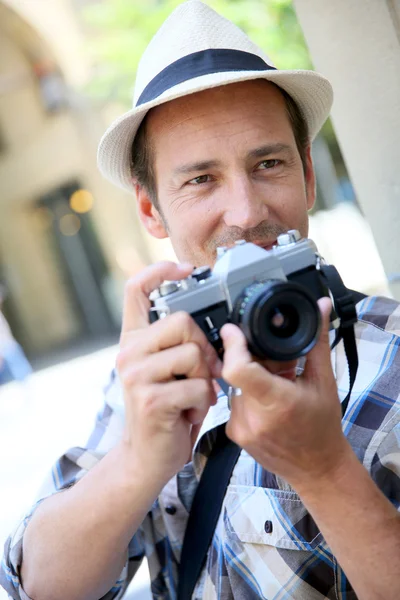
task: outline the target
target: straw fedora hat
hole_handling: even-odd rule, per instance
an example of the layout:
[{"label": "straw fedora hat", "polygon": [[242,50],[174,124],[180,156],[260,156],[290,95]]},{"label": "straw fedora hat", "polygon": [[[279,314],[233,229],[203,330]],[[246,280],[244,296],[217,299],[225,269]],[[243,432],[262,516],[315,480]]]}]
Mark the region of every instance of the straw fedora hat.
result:
[{"label": "straw fedora hat", "polygon": [[316,72],[304,70],[280,70],[275,68],[267,55],[252,42],[243,31],[199,0],[188,0],[177,7],[167,19],[150,42],[139,63],[134,91],[133,108],[114,121],[102,137],[98,150],[98,166],[103,175],[112,182],[126,190],[133,191],[130,162],[132,144],[141,122],[151,108],[180,97],[207,89],[236,82],[258,79],[267,79],[285,90],[296,102],[308,125],[310,137],[314,138],[329,114],[333,96],[330,82]]}]

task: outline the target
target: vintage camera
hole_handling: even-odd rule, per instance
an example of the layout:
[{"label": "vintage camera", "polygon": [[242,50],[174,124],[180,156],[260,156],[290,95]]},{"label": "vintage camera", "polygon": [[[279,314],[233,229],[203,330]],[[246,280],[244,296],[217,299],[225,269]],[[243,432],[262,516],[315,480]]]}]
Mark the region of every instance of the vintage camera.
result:
[{"label": "vintage camera", "polygon": [[[329,292],[320,269],[321,259],[312,240],[301,237],[297,229],[278,236],[277,244],[269,251],[242,240],[230,248],[218,248],[216,265],[212,271],[209,267],[196,268],[189,277],[181,280],[164,282],[151,296],[150,322],[175,312],[184,310],[189,313],[204,332],[219,354],[223,352],[222,342],[219,335],[220,328],[228,321],[238,325],[246,337],[251,353],[259,358],[280,361],[296,359],[308,353],[315,344],[319,335],[321,320],[316,300],[323,296],[329,296]],[[331,325],[337,327],[336,316],[332,310]]]}]

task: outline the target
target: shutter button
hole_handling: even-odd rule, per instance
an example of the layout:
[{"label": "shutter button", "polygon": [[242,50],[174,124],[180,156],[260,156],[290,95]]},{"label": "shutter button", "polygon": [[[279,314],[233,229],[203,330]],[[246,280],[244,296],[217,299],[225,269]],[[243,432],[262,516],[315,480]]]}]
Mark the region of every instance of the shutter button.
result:
[{"label": "shutter button", "polygon": [[174,515],[175,514],[177,510],[175,506],[171,505],[167,506],[166,505],[165,512],[170,515]]},{"label": "shutter button", "polygon": [[268,534],[272,533],[273,527],[272,521],[271,520],[267,520],[266,522],[265,520],[264,529],[267,534]]}]

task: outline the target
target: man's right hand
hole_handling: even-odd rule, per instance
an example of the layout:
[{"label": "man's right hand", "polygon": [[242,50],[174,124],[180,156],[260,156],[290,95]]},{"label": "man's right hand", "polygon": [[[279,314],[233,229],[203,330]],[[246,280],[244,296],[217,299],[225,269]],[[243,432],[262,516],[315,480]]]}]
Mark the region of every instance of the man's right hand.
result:
[{"label": "man's right hand", "polygon": [[189,265],[180,265],[170,262],[161,262],[146,268],[128,282],[126,288],[120,350],[117,360],[117,369],[123,389],[126,413],[125,434],[122,444],[133,462],[134,472],[141,472],[160,489],[188,461],[195,436],[210,406],[217,402],[212,380],[220,376],[221,364],[214,349],[193,319],[186,312],[177,312],[149,325],[150,293],[165,280],[176,280],[188,276],[193,268]]},{"label": "man's right hand", "polygon": [[[164,485],[187,461],[196,431],[215,400],[212,378],[219,376],[221,366],[214,350],[193,320],[186,313],[177,313],[150,325],[148,315],[150,306],[149,295],[164,279],[179,279],[188,275],[193,267],[160,262],[146,269],[127,283],[121,340],[117,366],[123,388],[126,407],[125,435],[122,440],[68,490],[45,499],[36,509],[24,534],[21,573],[25,591],[29,597],[45,600],[96,600],[106,594],[117,581],[126,562],[128,545],[143,521],[155,498]],[[178,374],[186,379],[175,379]]]}]

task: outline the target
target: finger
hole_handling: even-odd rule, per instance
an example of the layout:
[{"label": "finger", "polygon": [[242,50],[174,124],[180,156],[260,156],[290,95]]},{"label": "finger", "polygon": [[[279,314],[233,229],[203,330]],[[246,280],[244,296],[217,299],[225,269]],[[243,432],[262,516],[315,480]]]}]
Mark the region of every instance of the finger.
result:
[{"label": "finger", "polygon": [[305,367],[302,378],[309,381],[322,379],[332,373],[330,344],[329,339],[329,332],[330,316],[332,308],[331,300],[327,297],[324,297],[318,300],[318,304],[321,316],[321,329],[318,341],[312,350],[308,353]]},{"label": "finger", "polygon": [[123,317],[122,334],[132,330],[148,326],[149,322],[148,314],[150,306],[149,295],[155,289],[165,280],[178,280],[188,276],[193,269],[193,266],[185,263],[180,265],[167,261],[163,261],[145,268],[137,275],[129,280],[125,289]]},{"label": "finger", "polygon": [[271,373],[290,380],[296,380],[296,371],[298,364],[298,359],[287,361],[276,361],[269,359],[263,360],[256,358],[252,359],[260,364]]},{"label": "finger", "polygon": [[210,370],[212,377],[219,378],[221,375],[222,364],[214,348],[207,339],[204,333],[189,314],[181,311],[156,321],[148,329],[134,330],[125,334],[120,343],[120,352],[118,358],[119,368],[123,369],[126,363],[132,364],[143,359],[150,354],[155,354],[165,349],[175,347],[186,343],[193,342],[198,345]]},{"label": "finger", "polygon": [[211,379],[210,371],[200,347],[194,341],[158,352],[156,355],[150,355],[139,361],[134,362],[130,361],[125,361],[125,365],[120,369],[119,374],[125,385],[134,385],[140,383],[149,383],[166,382],[172,380],[178,376],[184,376],[188,378],[196,378]]},{"label": "finger", "polygon": [[148,351],[152,353],[156,353],[167,348],[193,342],[199,346],[206,362],[209,366],[211,373],[214,378],[220,377],[221,374],[222,364],[214,348],[208,340],[205,334],[190,315],[186,312],[180,311],[156,322],[151,327],[151,336],[148,337]]},{"label": "finger", "polygon": [[258,363],[253,361],[247,346],[246,338],[238,327],[229,323],[221,329],[221,336],[224,346],[224,355],[222,375],[225,380],[235,387],[239,387],[244,392],[256,395],[269,393],[276,385],[274,376],[271,374]]},{"label": "finger", "polygon": [[178,418],[183,412],[188,421],[193,424],[201,423],[204,419],[211,405],[216,404],[216,396],[210,381],[203,379],[185,379],[152,386],[152,404],[159,413],[161,417],[167,420],[172,417]]}]

